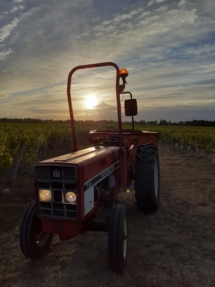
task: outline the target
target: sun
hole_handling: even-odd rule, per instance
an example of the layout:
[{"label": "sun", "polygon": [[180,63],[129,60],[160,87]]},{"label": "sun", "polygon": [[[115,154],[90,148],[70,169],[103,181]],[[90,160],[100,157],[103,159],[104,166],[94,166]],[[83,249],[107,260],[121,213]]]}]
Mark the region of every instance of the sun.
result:
[{"label": "sun", "polygon": [[85,101],[86,107],[89,109],[93,109],[97,104],[97,99],[93,96],[88,96]]}]

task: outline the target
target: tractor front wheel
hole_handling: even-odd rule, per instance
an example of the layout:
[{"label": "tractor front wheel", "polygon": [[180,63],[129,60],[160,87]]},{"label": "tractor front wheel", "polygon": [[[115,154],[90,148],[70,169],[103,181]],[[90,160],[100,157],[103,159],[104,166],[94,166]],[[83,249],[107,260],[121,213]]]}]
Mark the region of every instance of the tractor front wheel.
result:
[{"label": "tractor front wheel", "polygon": [[158,154],[157,147],[151,144],[144,144],[138,147],[136,158],[135,169],[135,182],[134,186],[135,190],[135,196],[137,203],[137,205],[143,212],[148,213],[156,212],[159,206],[160,198],[160,177],[159,158]]},{"label": "tractor front wheel", "polygon": [[120,204],[114,204],[111,211],[110,218],[108,234],[108,253],[109,265],[110,269],[116,272],[122,273],[123,272],[127,262],[128,240],[128,226],[126,208],[124,205]]},{"label": "tractor front wheel", "polygon": [[21,250],[25,256],[33,259],[42,257],[47,251],[49,248],[53,238],[53,234],[51,234],[43,233],[41,220],[38,217],[36,213],[36,205],[35,201],[32,201],[30,205],[28,207],[24,215],[21,223],[20,232],[20,244]]}]

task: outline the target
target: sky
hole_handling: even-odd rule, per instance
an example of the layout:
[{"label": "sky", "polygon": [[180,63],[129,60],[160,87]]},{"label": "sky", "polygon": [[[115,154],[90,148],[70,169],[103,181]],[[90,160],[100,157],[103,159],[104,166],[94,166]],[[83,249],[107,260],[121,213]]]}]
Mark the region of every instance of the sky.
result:
[{"label": "sky", "polygon": [[[215,120],[215,0],[126,0],[110,1],[93,0],[0,0],[0,118],[25,118],[56,119],[65,120],[69,118],[66,89],[68,74],[74,66],[110,61],[116,63],[121,68],[126,68],[129,74],[125,91],[130,91],[138,103],[138,114],[134,119],[150,121],[163,119],[174,122],[193,120]],[[75,119],[80,120],[116,119],[116,103],[114,91],[115,81],[115,70],[110,67],[103,69],[94,69],[79,71],[74,74],[71,87]],[[130,121],[124,114],[124,100],[129,97],[121,96],[122,119]]]}]

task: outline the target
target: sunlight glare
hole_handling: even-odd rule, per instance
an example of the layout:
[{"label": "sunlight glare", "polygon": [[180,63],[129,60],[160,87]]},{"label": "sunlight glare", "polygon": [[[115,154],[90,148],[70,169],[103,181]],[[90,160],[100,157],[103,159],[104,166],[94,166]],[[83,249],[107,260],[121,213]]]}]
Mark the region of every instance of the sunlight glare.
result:
[{"label": "sunlight glare", "polygon": [[88,109],[92,109],[96,107],[95,106],[97,105],[97,99],[93,96],[88,96],[85,101],[86,106]]}]

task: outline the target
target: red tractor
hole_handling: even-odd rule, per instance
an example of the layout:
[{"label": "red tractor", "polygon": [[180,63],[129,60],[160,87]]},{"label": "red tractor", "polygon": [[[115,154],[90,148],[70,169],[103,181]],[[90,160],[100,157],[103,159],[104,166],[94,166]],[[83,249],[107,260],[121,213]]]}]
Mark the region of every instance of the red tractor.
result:
[{"label": "red tractor", "polygon": [[[118,193],[123,190],[125,191],[134,179],[135,196],[137,205],[143,212],[150,213],[158,210],[160,197],[160,176],[158,150],[158,133],[133,130],[133,116],[137,115],[137,103],[130,92],[124,92],[126,81],[128,74],[127,69],[120,69],[115,63],[109,62],[78,66],[72,69],[68,75],[67,92],[69,109],[71,120],[72,135],[74,147],[71,153],[42,161],[36,163],[34,168],[35,190],[35,199],[28,207],[23,217],[20,229],[20,244],[23,254],[30,258],[41,258],[49,248],[54,234],[58,235],[61,240],[70,239],[87,231],[108,231],[108,251],[109,267],[115,272],[123,272],[127,260],[128,238],[128,228],[126,207],[118,202]],[[71,81],[74,72],[81,69],[102,67],[111,65],[116,71],[116,97],[118,117],[118,131],[98,130],[89,132],[89,147],[81,150],[78,149],[75,128],[71,96]],[[132,129],[122,130],[120,98],[121,93],[129,93],[131,98],[124,101],[125,116],[132,116]],[[97,216],[106,205],[112,206],[110,213],[105,215],[103,223],[96,221]]]}]

